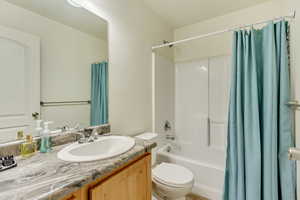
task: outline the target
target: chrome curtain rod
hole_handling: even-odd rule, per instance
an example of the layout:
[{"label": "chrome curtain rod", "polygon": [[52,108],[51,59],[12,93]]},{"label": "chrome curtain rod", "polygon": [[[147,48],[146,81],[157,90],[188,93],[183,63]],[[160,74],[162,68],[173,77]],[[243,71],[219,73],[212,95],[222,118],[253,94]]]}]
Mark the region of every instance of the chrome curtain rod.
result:
[{"label": "chrome curtain rod", "polygon": [[49,102],[45,102],[41,101],[40,104],[40,105],[44,107],[57,106],[64,106],[79,105],[86,105],[91,104],[91,101],[89,100],[87,101],[63,101]]},{"label": "chrome curtain rod", "polygon": [[278,17],[267,20],[257,22],[252,24],[248,24],[242,25],[234,26],[231,28],[223,30],[213,32],[196,36],[180,40],[164,44],[160,45],[153,46],[152,49],[153,50],[165,47],[190,41],[216,35],[221,34],[227,32],[235,31],[236,30],[253,26],[267,23],[271,21],[276,21],[284,19],[294,19],[296,16],[296,12],[295,10],[292,14],[285,16]]},{"label": "chrome curtain rod", "polygon": [[91,63],[94,64],[98,64],[103,62],[107,62],[108,64],[108,61],[104,60],[103,61],[95,62]]}]

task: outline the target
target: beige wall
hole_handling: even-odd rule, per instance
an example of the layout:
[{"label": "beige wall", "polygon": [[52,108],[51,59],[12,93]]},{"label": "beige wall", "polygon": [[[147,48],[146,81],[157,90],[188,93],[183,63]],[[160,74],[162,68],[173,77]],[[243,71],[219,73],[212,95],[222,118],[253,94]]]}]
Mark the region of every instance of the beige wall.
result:
[{"label": "beige wall", "polygon": [[[158,51],[156,51],[155,58],[155,132],[160,133],[168,134],[175,133],[175,67],[172,59],[171,59],[166,56],[160,55]],[[166,121],[169,121],[172,129],[167,132],[164,129],[164,125]],[[170,52],[173,49],[169,49]]]},{"label": "beige wall", "polygon": [[109,117],[113,132],[121,134],[132,134],[144,131],[150,131],[152,123],[152,98],[151,94],[152,89],[151,78],[151,49],[152,45],[162,43],[162,40],[172,40],[173,36],[172,30],[158,17],[149,9],[145,6],[141,0],[111,0],[107,1],[101,0],[88,0],[89,6],[93,11],[93,9],[107,20],[109,24],[109,60],[110,64],[109,69],[110,74],[109,79],[110,84],[109,91]]},{"label": "beige wall", "polygon": [[[0,3],[0,24],[9,27],[33,34],[41,38],[41,101],[48,101],[84,100],[90,100],[90,64],[96,62],[106,60],[108,52],[107,47],[107,42],[100,39],[39,15],[1,0]],[[53,127],[61,126],[65,124],[72,126],[78,121],[89,126],[90,110],[89,106],[75,106],[73,107],[49,107],[41,109],[43,119],[54,121]]]},{"label": "beige wall", "polygon": [[[249,24],[259,21],[279,16],[282,14],[289,14],[289,12],[283,12],[281,1],[274,0],[269,2],[245,9],[241,10],[222,16],[194,24],[183,27],[175,30],[174,35],[175,40],[177,40],[185,38],[203,34],[226,29],[230,28],[236,25]],[[196,40],[179,45],[175,49],[175,61],[184,61],[202,58],[224,55],[228,55],[231,53],[232,33],[228,32],[220,35],[210,37],[203,39]]]},{"label": "beige wall", "polygon": [[[300,0],[273,0],[269,2],[235,12],[198,23],[183,27],[175,30],[174,36],[176,40],[211,32],[226,29],[235,25],[252,23],[282,15],[289,15],[294,10],[298,10],[295,20],[291,21],[291,60],[292,90],[296,99],[300,101],[300,58],[298,55],[300,51],[300,8]],[[175,62],[191,60],[220,55],[230,55],[231,51],[231,41],[232,34],[230,33],[220,35],[194,41],[179,45],[175,49]],[[299,111],[296,111],[296,136],[297,146],[300,147],[300,115]],[[300,191],[300,182],[298,181],[298,194]],[[300,173],[298,173],[298,180],[300,179]]]},{"label": "beige wall", "polygon": [[[296,20],[293,21],[291,25],[291,61],[292,65],[291,69],[292,81],[292,90],[294,93],[294,97],[296,100],[300,100],[300,67],[299,69],[300,61],[300,57],[298,56],[300,53],[300,14],[300,1],[298,0],[282,0],[282,8],[285,13],[288,12],[293,9],[293,10],[297,10],[298,12],[296,16]],[[300,147],[300,115],[299,111],[296,111],[296,122],[295,120],[296,126],[295,124],[296,130],[296,144],[299,149]],[[298,169],[297,173],[298,179],[297,183],[298,183],[297,187],[298,197],[300,196],[300,169],[299,160],[298,163]]]}]

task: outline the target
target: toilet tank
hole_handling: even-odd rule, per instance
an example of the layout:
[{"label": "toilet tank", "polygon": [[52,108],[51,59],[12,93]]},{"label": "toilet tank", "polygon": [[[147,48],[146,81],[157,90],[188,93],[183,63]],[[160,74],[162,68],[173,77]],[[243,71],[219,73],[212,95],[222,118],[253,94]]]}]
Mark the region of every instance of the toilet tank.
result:
[{"label": "toilet tank", "polygon": [[146,133],[142,133],[136,136],[135,137],[139,139],[150,141],[156,142],[157,143],[157,147],[153,148],[151,152],[152,156],[152,165],[153,167],[156,163],[157,153],[158,149],[162,146],[164,142],[163,141],[163,135],[161,134],[149,132],[144,132]]}]

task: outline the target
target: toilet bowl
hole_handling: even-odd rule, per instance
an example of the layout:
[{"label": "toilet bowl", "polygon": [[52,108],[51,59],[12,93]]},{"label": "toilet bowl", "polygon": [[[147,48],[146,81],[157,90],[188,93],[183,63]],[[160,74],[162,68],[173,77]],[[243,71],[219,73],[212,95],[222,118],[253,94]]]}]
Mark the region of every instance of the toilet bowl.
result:
[{"label": "toilet bowl", "polygon": [[[153,168],[152,171],[153,198],[153,200],[185,200],[185,196],[190,193],[194,184],[194,176],[192,172],[184,167],[175,164],[167,163],[162,163]],[[152,166],[156,165],[157,160],[156,159],[156,155],[158,150],[161,145],[159,141],[160,141],[159,134],[155,133],[143,133],[136,136],[136,138],[144,140],[149,140],[157,142],[158,146],[152,150]]]},{"label": "toilet bowl", "polygon": [[194,182],[194,177],[193,173],[189,170],[181,166],[175,164],[167,163],[162,163],[158,165],[152,170],[152,174],[153,192],[154,192],[156,197],[160,200],[179,200],[183,199],[184,200],[186,195],[191,192]]}]

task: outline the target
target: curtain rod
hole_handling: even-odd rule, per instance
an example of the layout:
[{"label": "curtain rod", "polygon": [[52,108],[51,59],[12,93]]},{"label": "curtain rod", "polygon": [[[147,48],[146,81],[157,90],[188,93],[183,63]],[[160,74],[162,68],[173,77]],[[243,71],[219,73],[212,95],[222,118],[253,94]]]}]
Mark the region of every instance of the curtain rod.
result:
[{"label": "curtain rod", "polygon": [[95,62],[91,63],[94,64],[99,64],[104,62],[108,63],[108,61],[104,60],[103,61]]},{"label": "curtain rod", "polygon": [[213,32],[196,36],[180,40],[160,45],[153,46],[152,49],[153,50],[165,47],[190,41],[216,35],[221,34],[227,32],[229,32],[244,28],[250,27],[256,25],[263,24],[267,23],[271,21],[276,21],[284,19],[294,19],[296,16],[296,11],[293,11],[290,15],[278,17],[267,20],[261,21],[251,24],[240,25],[238,26],[234,26],[231,28],[223,30]]}]

